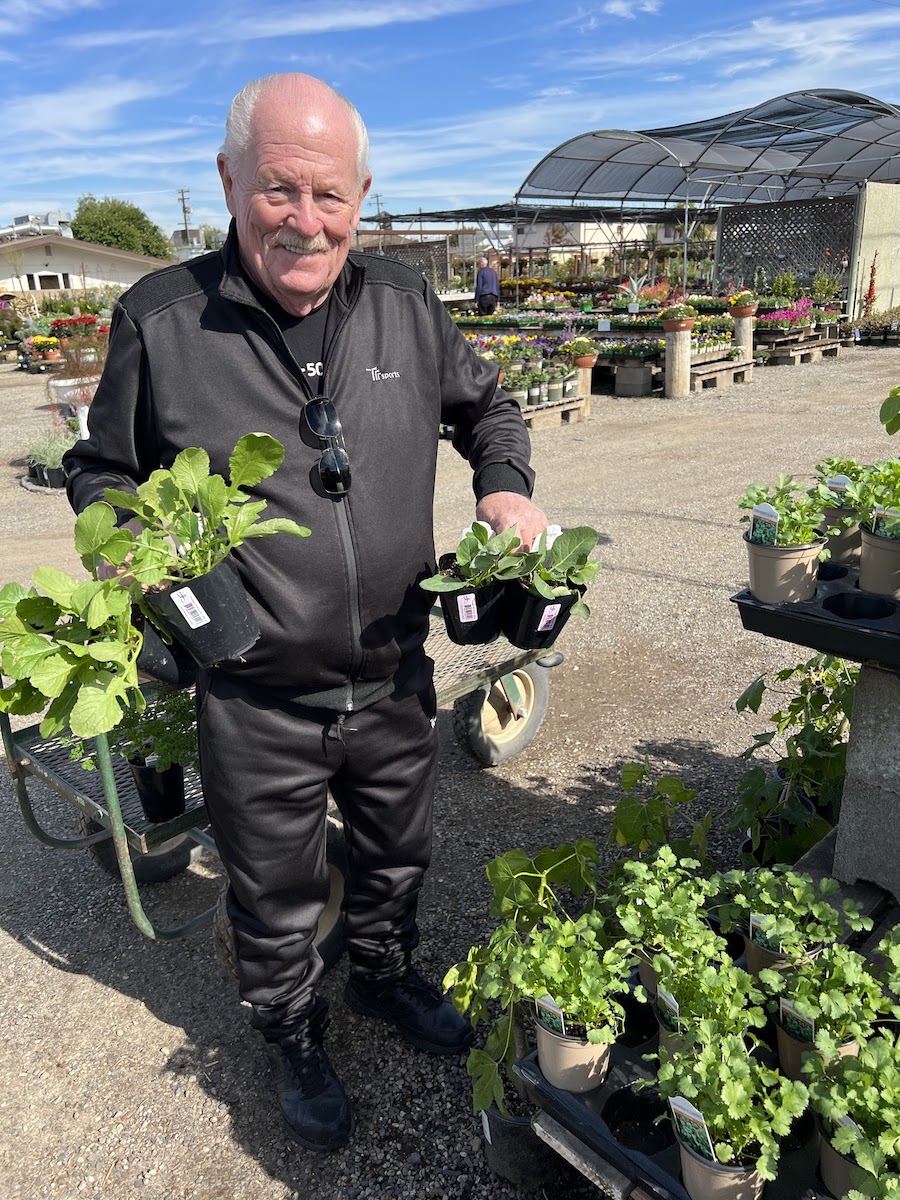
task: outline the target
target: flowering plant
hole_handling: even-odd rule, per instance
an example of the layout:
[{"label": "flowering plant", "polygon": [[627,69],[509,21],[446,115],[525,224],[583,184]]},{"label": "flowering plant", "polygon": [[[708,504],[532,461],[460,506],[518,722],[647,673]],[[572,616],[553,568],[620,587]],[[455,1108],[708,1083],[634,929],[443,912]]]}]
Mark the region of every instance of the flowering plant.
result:
[{"label": "flowering plant", "polygon": [[753,291],[749,289],[744,289],[733,294],[728,297],[728,303],[730,307],[745,307],[753,305],[758,301]]},{"label": "flowering plant", "polygon": [[662,309],[659,313],[659,320],[679,320],[696,318],[699,314],[697,309],[693,305],[683,302],[679,302]]},{"label": "flowering plant", "polygon": [[56,337],[35,335],[30,340],[32,350],[38,353],[59,349],[59,339]]},{"label": "flowering plant", "polygon": [[50,330],[53,335],[60,337],[79,336],[95,332],[97,324],[97,318],[94,314],[55,319],[51,322]]}]

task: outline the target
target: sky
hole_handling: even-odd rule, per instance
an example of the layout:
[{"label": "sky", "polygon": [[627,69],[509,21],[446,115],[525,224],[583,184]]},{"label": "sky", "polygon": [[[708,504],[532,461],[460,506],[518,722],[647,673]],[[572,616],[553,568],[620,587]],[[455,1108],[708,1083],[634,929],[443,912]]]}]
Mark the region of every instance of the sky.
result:
[{"label": "sky", "polygon": [[287,5],[264,0],[152,0],[4,0],[0,17],[0,226],[17,216],[61,209],[73,215],[81,195],[114,196],[137,204],[168,234],[183,223],[178,189],[188,190],[192,224],[228,225],[215,162],[230,99],[248,80],[278,71],[302,71],[322,78],[356,103],[370,132],[373,185],[362,216],[509,201],[539,159],[569,137],[603,128],[643,129],[719,115],[801,88],[842,88],[900,104],[900,0],[596,0],[297,0]]}]

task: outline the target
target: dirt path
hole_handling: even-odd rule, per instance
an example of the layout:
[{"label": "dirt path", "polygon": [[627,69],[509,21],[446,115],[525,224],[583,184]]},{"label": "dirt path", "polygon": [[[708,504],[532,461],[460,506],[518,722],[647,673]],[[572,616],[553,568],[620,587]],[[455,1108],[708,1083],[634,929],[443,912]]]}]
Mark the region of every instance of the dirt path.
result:
[{"label": "dirt path", "polygon": [[[434,861],[422,900],[420,965],[436,978],[489,929],[483,868],[493,855],[517,845],[530,851],[582,835],[605,841],[619,766],[645,755],[701,791],[693,809],[727,811],[740,767],[736,757],[762,723],[733,713],[732,700],[760,671],[807,657],[803,651],[743,631],[729,597],[747,578],[735,499],[749,482],[774,480],[781,470],[808,476],[819,456],[842,454],[870,461],[897,452],[876,421],[879,403],[900,377],[900,349],[857,349],[830,364],[759,370],[753,385],[705,392],[683,401],[596,399],[591,422],[534,434],[539,500],[561,525],[592,524],[603,530],[602,571],[590,597],[595,616],[568,628],[560,643],[567,661],[553,673],[552,706],[538,741],[514,761],[490,771],[478,770],[454,743],[447,711],[440,715],[442,746]],[[0,790],[0,1198],[14,1200],[144,1197],[148,1200],[325,1200],[513,1197],[484,1168],[464,1065],[408,1054],[392,1036],[347,1013],[340,998],[343,967],[325,981],[333,1015],[330,1049],[357,1107],[360,1128],[349,1149],[325,1159],[303,1154],[281,1138],[261,1051],[205,934],[174,944],[149,943],[130,924],[119,885],[101,874],[85,855],[43,850],[23,828],[4,772]],[[0,550],[3,579],[26,578],[40,562],[75,567],[66,501],[25,494],[10,463],[42,415],[42,383],[0,369]],[[438,549],[449,549],[472,514],[469,469],[442,443],[436,511]],[[215,862],[205,859],[177,881],[146,890],[147,905],[159,920],[178,920],[212,902],[219,882]],[[73,820],[64,805],[42,797],[50,827],[71,831]],[[562,1172],[556,1200],[591,1194]],[[735,849],[720,821],[715,843],[727,866]]]}]

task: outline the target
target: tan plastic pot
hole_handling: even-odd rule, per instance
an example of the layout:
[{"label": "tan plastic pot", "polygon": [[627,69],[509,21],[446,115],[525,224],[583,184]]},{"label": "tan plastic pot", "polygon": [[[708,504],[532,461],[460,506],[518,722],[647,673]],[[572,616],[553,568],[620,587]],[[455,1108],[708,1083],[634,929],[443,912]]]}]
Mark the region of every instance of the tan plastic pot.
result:
[{"label": "tan plastic pot", "polygon": [[710,1161],[698,1155],[679,1139],[682,1181],[685,1188],[692,1200],[761,1200],[765,1186],[765,1181],[757,1170]]},{"label": "tan plastic pot", "polygon": [[562,1090],[575,1093],[582,1093],[596,1089],[604,1083],[609,1067],[610,1046],[606,1044],[598,1045],[582,1039],[563,1037],[551,1032],[538,1023],[534,1026],[536,1031],[538,1064],[548,1083]]},{"label": "tan plastic pot", "polygon": [[[783,953],[770,951],[758,943],[752,940],[744,933],[744,940],[748,974],[757,975],[763,968],[786,969],[793,961]],[[800,961],[808,961],[818,956],[821,952],[821,945],[801,958]]]},{"label": "tan plastic pot", "polygon": [[638,973],[640,982],[651,996],[656,995],[657,985],[657,976],[650,958],[642,948],[638,948],[636,952],[638,959]]},{"label": "tan plastic pot", "polygon": [[[835,565],[853,567],[859,567],[861,544],[861,533],[859,524],[855,523],[838,534],[827,538],[827,545],[831,555],[829,562]],[[839,519],[854,515],[857,510],[846,507],[836,507],[826,511],[826,525],[835,524]]]},{"label": "tan plastic pot", "polygon": [[864,525],[861,529],[861,549],[859,575],[859,588],[863,591],[900,600],[900,540],[873,535]]},{"label": "tan plastic pot", "polygon": [[825,543],[824,537],[806,546],[769,546],[750,543],[745,533],[744,540],[748,553],[749,575],[749,590],[756,599],[769,604],[794,603],[811,599],[815,594],[819,555]]},{"label": "tan plastic pot", "polygon": [[820,1117],[816,1115],[816,1125],[820,1140],[819,1159],[819,1168],[822,1179],[831,1195],[837,1200],[842,1200],[854,1187],[858,1187],[863,1180],[871,1178],[852,1159],[840,1153],[831,1145]]},{"label": "tan plastic pot", "polygon": [[[803,1055],[810,1052],[819,1054],[813,1043],[795,1038],[776,1020],[775,1025],[779,1062],[782,1073],[791,1080],[805,1080],[806,1076],[802,1070]],[[838,1057],[857,1057],[860,1050],[857,1041],[851,1041],[844,1044],[839,1048]]]}]

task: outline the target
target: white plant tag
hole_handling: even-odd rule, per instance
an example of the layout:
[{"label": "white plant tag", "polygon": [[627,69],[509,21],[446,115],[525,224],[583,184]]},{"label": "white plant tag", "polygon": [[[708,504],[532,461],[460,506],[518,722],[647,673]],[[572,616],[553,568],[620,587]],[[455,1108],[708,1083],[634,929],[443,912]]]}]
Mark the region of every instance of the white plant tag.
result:
[{"label": "white plant tag", "polygon": [[482,1109],[481,1118],[484,1138],[488,1144],[492,1144],[489,1122],[486,1111]]},{"label": "white plant tag", "polygon": [[833,1124],[837,1127],[847,1128],[852,1130],[857,1139],[861,1141],[864,1140],[864,1136],[858,1125],[848,1115],[833,1120]]},{"label": "white plant tag", "polygon": [[898,523],[900,523],[900,510],[888,508],[876,503],[872,524],[872,533],[894,538],[898,536]]},{"label": "white plant tag", "polygon": [[598,319],[597,326],[598,331],[609,331],[611,328],[611,324],[610,319],[606,318]]},{"label": "white plant tag", "polygon": [[843,495],[852,481],[845,475],[838,475],[831,478],[826,481],[826,486],[833,492]]},{"label": "white plant tag", "polygon": [[812,1044],[815,1040],[815,1021],[799,1014],[789,1001],[782,996],[779,1000],[779,1022],[786,1033],[798,1041]]},{"label": "white plant tag", "polygon": [[751,914],[749,920],[750,940],[764,948],[772,952],[781,953],[781,942],[775,943],[766,933],[762,927],[763,922],[765,918],[765,914]]},{"label": "white plant tag", "polygon": [[[547,549],[551,548],[556,539],[561,535],[562,529],[560,525],[554,523],[547,526],[546,531],[546,545]],[[530,549],[534,550],[537,546],[542,534],[538,534],[533,541]]]},{"label": "white plant tag", "polygon": [[549,605],[545,608],[538,626],[538,631],[543,632],[552,629],[555,624],[561,609],[561,603],[555,603]]},{"label": "white plant tag", "polygon": [[564,1013],[552,997],[548,994],[541,998],[535,1000],[535,1012],[536,1020],[546,1029],[561,1036],[566,1036],[566,1025]]},{"label": "white plant tag", "polygon": [[191,629],[195,629],[211,623],[211,619],[189,587],[185,587],[171,593],[171,599]]},{"label": "white plant tag", "polygon": [[714,1162],[716,1159],[708,1127],[702,1113],[683,1097],[678,1096],[670,1098],[670,1106],[673,1118],[673,1122],[680,1137],[697,1154]]},{"label": "white plant tag", "polygon": [[477,602],[474,594],[470,592],[457,596],[457,604],[458,616],[461,623],[470,623],[475,622],[478,618],[478,611]]},{"label": "white plant tag", "polygon": [[767,502],[755,506],[752,510],[748,539],[751,543],[766,545],[775,545],[777,536],[777,530],[780,518],[773,506]]},{"label": "white plant tag", "polygon": [[680,1007],[674,995],[658,987],[656,996],[657,1004],[663,1024],[672,1032],[680,1031]]}]

